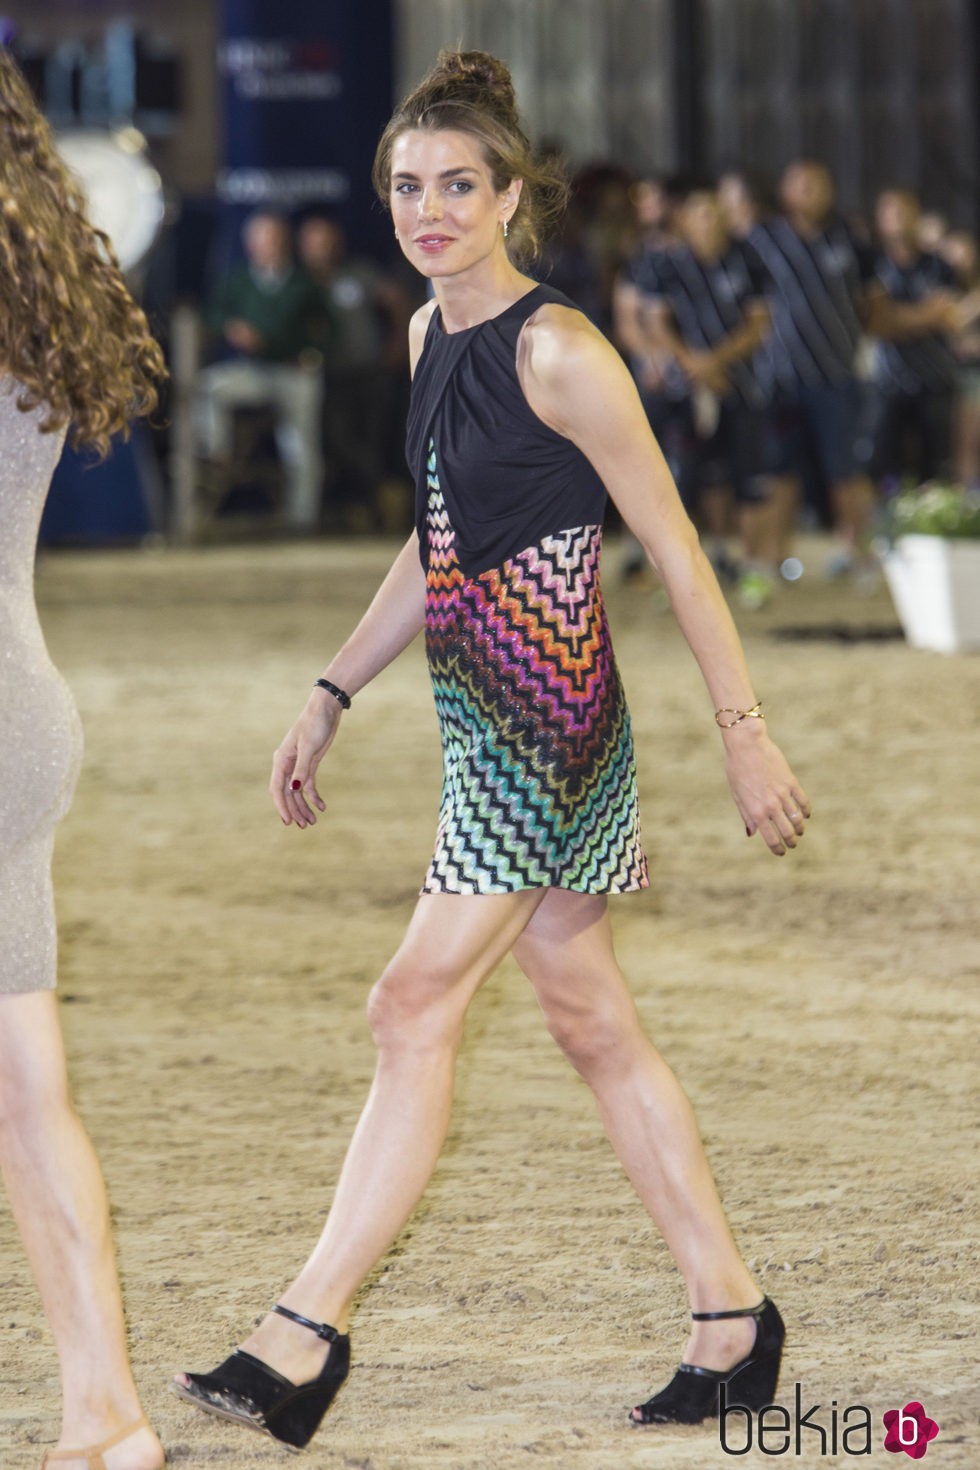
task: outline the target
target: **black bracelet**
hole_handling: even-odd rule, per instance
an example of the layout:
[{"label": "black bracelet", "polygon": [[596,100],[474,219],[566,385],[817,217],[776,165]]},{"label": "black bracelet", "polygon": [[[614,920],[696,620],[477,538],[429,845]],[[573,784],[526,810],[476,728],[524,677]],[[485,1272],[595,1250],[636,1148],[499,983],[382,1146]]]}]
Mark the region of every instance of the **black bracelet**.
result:
[{"label": "black bracelet", "polygon": [[323,677],[315,681],[314,687],[319,687],[324,689],[336,699],[344,710],[349,709],[352,701],[349,695],[343,690]]}]

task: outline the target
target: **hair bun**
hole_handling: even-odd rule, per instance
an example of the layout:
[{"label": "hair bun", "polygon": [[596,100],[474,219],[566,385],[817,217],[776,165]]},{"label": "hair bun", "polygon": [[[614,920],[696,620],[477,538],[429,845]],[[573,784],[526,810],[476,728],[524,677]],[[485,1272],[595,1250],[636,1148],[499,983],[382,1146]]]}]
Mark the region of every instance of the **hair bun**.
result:
[{"label": "hair bun", "polygon": [[433,68],[398,105],[377,146],[372,177],[379,198],[388,209],[392,208],[392,153],[401,134],[417,130],[436,133],[458,131],[471,137],[488,167],[493,188],[499,194],[518,179],[524,181],[516,209],[510,213],[507,249],[511,259],[519,263],[532,260],[538,253],[540,239],[558,221],[567,200],[568,188],[562,167],[554,160],[536,156],[523,129],[509,69],[502,61],[483,51],[463,51],[456,47],[441,50]]},{"label": "hair bun", "polygon": [[516,116],[517,108],[516,96],[510,70],[502,61],[486,52],[478,51],[462,51],[444,47],[438,55],[433,78],[437,77],[457,89],[463,86],[471,86],[481,92],[485,97],[492,94],[498,106]]}]

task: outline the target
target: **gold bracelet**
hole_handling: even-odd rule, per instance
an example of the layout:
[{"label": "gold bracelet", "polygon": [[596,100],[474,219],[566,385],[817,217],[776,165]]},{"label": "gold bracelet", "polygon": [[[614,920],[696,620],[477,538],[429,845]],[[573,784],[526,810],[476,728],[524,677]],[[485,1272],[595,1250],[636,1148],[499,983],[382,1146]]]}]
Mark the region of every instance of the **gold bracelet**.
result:
[{"label": "gold bracelet", "polygon": [[[751,718],[765,720],[765,716],[761,709],[762,702],[761,700],[748,710],[722,708],[715,711],[715,720],[719,727],[723,729],[732,728],[746,719]],[[730,714],[735,717],[730,721],[724,721],[719,717],[726,714]]]}]

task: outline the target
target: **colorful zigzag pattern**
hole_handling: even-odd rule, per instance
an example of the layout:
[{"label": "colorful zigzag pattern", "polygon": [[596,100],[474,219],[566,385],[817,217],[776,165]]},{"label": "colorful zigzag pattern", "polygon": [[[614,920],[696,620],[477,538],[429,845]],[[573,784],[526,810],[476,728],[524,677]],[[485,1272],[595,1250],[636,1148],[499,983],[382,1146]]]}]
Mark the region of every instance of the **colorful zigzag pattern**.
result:
[{"label": "colorful zigzag pattern", "polygon": [[428,461],[426,647],[443,745],[444,779],[436,846],[422,892],[499,893],[552,885],[589,893],[619,893],[648,886],[647,867],[641,845],[629,715],[615,663],[599,586],[600,526],[580,527],[547,538],[496,568],[467,579],[459,567],[451,525],[440,488],[433,445]]}]

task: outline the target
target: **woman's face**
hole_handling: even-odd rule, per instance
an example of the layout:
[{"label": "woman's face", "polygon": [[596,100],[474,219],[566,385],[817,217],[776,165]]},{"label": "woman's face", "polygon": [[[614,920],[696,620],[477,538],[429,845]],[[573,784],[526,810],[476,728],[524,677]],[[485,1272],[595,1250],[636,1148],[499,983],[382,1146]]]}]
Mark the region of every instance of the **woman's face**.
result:
[{"label": "woman's face", "polygon": [[436,278],[455,276],[504,249],[502,224],[515,212],[522,182],[515,179],[504,192],[497,193],[479,141],[467,133],[451,130],[434,131],[415,129],[400,134],[393,145],[390,202],[396,235],[407,259],[425,276]]}]

